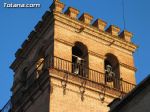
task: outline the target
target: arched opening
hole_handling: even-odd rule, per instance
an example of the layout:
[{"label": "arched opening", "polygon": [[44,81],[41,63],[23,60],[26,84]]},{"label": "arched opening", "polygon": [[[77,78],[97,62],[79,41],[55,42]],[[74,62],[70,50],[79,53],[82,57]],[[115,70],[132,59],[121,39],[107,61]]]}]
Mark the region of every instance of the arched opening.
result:
[{"label": "arched opening", "polygon": [[107,55],[106,53],[106,58],[104,62],[105,72],[105,82],[106,84],[110,84],[112,86],[117,89],[120,89],[120,73],[119,62],[116,56],[112,54],[108,53]]},{"label": "arched opening", "polygon": [[72,67],[72,72],[76,75],[84,77],[88,77],[88,72],[86,68],[88,68],[88,50],[86,46],[82,43],[80,42],[76,42],[74,46],[72,48],[72,64],[73,62]]}]

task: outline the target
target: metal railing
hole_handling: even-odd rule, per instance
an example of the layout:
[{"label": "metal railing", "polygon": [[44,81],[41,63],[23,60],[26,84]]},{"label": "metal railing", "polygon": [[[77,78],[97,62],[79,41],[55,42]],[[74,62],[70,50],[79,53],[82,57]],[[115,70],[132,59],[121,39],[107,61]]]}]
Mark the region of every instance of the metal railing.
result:
[{"label": "metal railing", "polygon": [[93,82],[97,83],[102,84],[110,88],[112,88],[116,90],[120,91],[124,93],[127,93],[132,90],[135,86],[134,84],[128,82],[123,80],[124,79],[120,79],[116,77],[113,77],[112,81],[107,81],[105,80],[110,80],[105,74],[95,70],[85,67],[85,66],[74,63],[73,63],[70,61],[54,56],[55,57],[50,57],[50,61],[51,65],[49,65],[55,69],[70,73],[71,74],[75,76],[81,77]]},{"label": "metal railing", "polygon": [[[85,80],[90,81],[90,84],[95,84],[107,86],[107,87],[112,88],[120,92],[127,93],[132,90],[135,86],[135,85],[121,79],[115,78],[114,76],[113,81],[105,81],[110,77],[106,77],[105,74],[95,70],[88,68],[83,65],[77,64],[67,60],[54,56],[49,56],[51,57],[46,57],[44,60],[39,66],[44,63],[44,70],[49,69],[55,69],[63,72],[68,73],[71,75],[81,78]],[[12,106],[14,104],[21,104],[20,99],[21,99],[27,94],[25,93],[30,91],[28,90],[33,87],[37,82],[41,81],[42,77],[46,77],[41,74],[42,75],[38,78],[36,78],[38,66],[30,75],[27,79],[26,78],[28,84],[29,84],[27,88],[22,86],[21,85],[13,95],[11,99],[4,107],[1,111],[2,112],[11,112]]]}]

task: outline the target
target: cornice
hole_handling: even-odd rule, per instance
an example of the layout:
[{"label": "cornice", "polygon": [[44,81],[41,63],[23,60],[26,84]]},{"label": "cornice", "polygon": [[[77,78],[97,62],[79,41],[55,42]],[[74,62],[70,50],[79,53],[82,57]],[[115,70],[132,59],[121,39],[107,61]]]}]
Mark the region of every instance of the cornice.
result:
[{"label": "cornice", "polygon": [[68,16],[62,13],[54,12],[52,13],[54,13],[54,17],[55,21],[58,21],[75,29],[76,30],[80,30],[80,28],[84,27],[84,29],[85,30],[81,31],[87,34],[92,36],[92,38],[96,38],[100,40],[107,41],[105,42],[111,43],[107,45],[109,45],[113,42],[114,45],[118,46],[127,50],[131,52],[134,52],[137,47],[136,45],[130,42],[124,41],[126,40],[119,38],[121,37],[115,36],[114,36],[110,34],[109,33],[104,31],[100,31],[95,27],[91,25],[84,24],[83,22],[76,19],[71,18]]},{"label": "cornice", "polygon": [[62,39],[55,38],[54,40],[64,44],[72,47],[74,46],[74,44],[69,42]]},{"label": "cornice", "polygon": [[119,64],[124,67],[128,69],[132,70],[136,72],[138,70],[136,68],[128,65],[124,63],[122,63],[120,62]]},{"label": "cornice", "polygon": [[105,56],[102,55],[89,50],[88,52],[89,54],[97,57],[103,59],[105,59]]}]

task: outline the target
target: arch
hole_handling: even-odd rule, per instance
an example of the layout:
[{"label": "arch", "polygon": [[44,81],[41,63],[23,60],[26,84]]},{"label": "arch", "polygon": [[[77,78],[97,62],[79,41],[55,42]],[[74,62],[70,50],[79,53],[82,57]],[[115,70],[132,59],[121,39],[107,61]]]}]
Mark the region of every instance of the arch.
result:
[{"label": "arch", "polygon": [[88,77],[88,72],[86,68],[88,68],[89,64],[88,59],[88,49],[86,45],[85,45],[81,42],[77,42],[79,41],[75,42],[74,46],[72,48],[72,64],[73,62],[72,68],[72,72],[77,75],[84,77]]},{"label": "arch", "polygon": [[120,72],[119,61],[117,57],[113,54],[109,53],[108,53],[104,56],[106,57],[104,62],[105,74],[105,83],[112,83],[113,87],[117,89],[121,88],[120,87]]}]

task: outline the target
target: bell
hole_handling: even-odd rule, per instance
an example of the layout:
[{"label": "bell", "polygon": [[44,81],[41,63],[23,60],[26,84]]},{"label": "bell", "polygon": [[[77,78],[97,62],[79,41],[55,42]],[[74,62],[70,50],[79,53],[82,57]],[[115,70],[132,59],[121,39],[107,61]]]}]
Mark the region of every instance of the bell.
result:
[{"label": "bell", "polygon": [[110,74],[106,74],[106,81],[108,82],[112,82],[114,79],[114,75]]},{"label": "bell", "polygon": [[112,82],[114,79],[115,74],[112,70],[112,68],[109,64],[108,66],[107,64],[105,72],[106,78],[107,83],[108,82]]},{"label": "bell", "polygon": [[75,74],[79,74],[79,68],[75,68],[74,72]]}]

